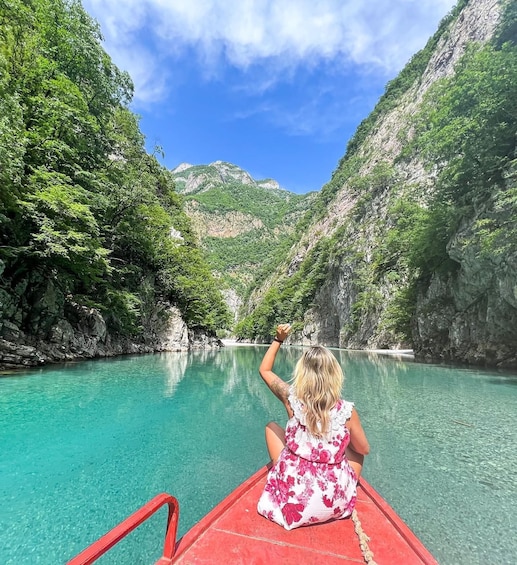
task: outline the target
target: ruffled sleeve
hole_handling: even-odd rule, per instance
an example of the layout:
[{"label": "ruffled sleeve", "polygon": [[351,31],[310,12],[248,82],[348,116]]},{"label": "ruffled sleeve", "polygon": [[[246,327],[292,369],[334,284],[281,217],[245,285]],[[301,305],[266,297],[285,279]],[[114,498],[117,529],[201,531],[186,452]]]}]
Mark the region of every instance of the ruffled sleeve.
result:
[{"label": "ruffled sleeve", "polygon": [[295,396],[294,392],[294,388],[291,386],[289,389],[289,393],[288,400],[291,407],[293,411],[294,416],[302,425],[306,426],[305,416],[305,412],[303,403]]},{"label": "ruffled sleeve", "polygon": [[347,420],[351,417],[353,408],[354,408],[354,403],[348,401],[340,400],[337,406],[333,409],[331,413],[332,417],[332,430],[337,431],[341,429],[345,424]]},{"label": "ruffled sleeve", "polygon": [[[354,404],[355,403],[343,400],[340,400],[335,408],[331,410],[332,431],[341,429],[349,418],[351,417]],[[298,422],[304,426],[306,425],[306,419],[304,405],[295,395],[292,385],[289,389],[289,394],[288,399],[294,415]]]}]

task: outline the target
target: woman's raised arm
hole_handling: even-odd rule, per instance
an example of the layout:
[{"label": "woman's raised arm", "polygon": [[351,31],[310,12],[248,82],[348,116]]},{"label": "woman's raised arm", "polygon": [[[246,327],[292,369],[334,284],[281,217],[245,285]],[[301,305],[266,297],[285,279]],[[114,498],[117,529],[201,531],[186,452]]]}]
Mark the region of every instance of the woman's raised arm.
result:
[{"label": "woman's raised arm", "polygon": [[288,401],[289,389],[289,385],[273,372],[274,363],[278,352],[283,342],[288,336],[290,329],[290,324],[280,324],[277,328],[275,337],[268,349],[259,367],[259,372],[262,378],[271,391],[281,400],[285,407],[290,419],[293,414],[292,410]]}]

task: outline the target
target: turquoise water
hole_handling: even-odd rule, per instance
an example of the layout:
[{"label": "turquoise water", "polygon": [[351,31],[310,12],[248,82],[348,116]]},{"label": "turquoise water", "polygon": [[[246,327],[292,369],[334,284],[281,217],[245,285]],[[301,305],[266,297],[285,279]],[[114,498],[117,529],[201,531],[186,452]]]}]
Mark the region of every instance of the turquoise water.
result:
[{"label": "turquoise water", "polygon": [[[178,497],[181,507],[179,536],[267,460],[262,427],[272,418],[285,423],[283,408],[262,382],[256,370],[265,350],[261,347],[228,347],[219,352],[174,353],[91,361],[0,377],[0,564],[62,564],[159,492],[166,491]],[[372,446],[363,474],[422,539],[442,565],[517,564],[517,464],[516,437],[517,375],[423,365],[371,354],[334,351],[346,371],[345,396],[355,402]],[[165,508],[99,561],[101,565],[125,563],[149,565],[159,556],[166,513]],[[283,347],[275,368],[284,378],[289,375],[301,349]]]}]

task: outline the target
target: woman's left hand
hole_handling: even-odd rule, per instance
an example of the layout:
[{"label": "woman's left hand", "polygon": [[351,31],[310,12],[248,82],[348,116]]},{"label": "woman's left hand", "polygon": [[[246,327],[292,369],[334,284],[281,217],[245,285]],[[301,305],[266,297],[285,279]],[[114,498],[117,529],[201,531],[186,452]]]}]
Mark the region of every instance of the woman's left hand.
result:
[{"label": "woman's left hand", "polygon": [[291,325],[287,323],[285,324],[281,324],[277,326],[276,330],[276,334],[275,338],[280,341],[284,341],[287,337],[289,334],[291,329]]}]

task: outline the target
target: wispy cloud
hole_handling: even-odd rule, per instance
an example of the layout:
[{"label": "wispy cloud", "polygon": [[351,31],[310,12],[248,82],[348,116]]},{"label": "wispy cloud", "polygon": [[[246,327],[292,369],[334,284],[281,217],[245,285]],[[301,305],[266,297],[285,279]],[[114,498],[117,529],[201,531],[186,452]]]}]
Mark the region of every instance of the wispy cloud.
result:
[{"label": "wispy cloud", "polygon": [[369,92],[358,87],[355,95],[345,97],[340,89],[334,85],[323,82],[322,84],[311,88],[307,96],[301,98],[297,104],[288,106],[289,100],[273,97],[263,99],[251,104],[247,104],[246,108],[233,112],[230,120],[241,120],[245,121],[251,118],[256,118],[265,121],[276,129],[284,132],[291,136],[312,136],[315,140],[324,142],[334,138],[343,139],[342,130],[350,130],[355,128],[357,124],[373,107],[378,98],[378,93]]},{"label": "wispy cloud", "polygon": [[[221,61],[243,71],[254,65],[269,65],[275,81],[282,77],[280,71],[299,66],[309,67],[331,61],[337,66],[373,66],[386,76],[393,75],[426,41],[435,30],[439,21],[455,4],[454,0],[378,0],[371,2],[359,0],[216,0],[84,0],[84,6],[101,24],[107,47],[118,66],[130,72],[135,83],[136,100],[153,102],[166,95],[167,82],[163,72],[165,62],[189,52],[194,53],[207,77],[213,74]],[[148,48],[149,43],[155,45],[152,53]]]}]

